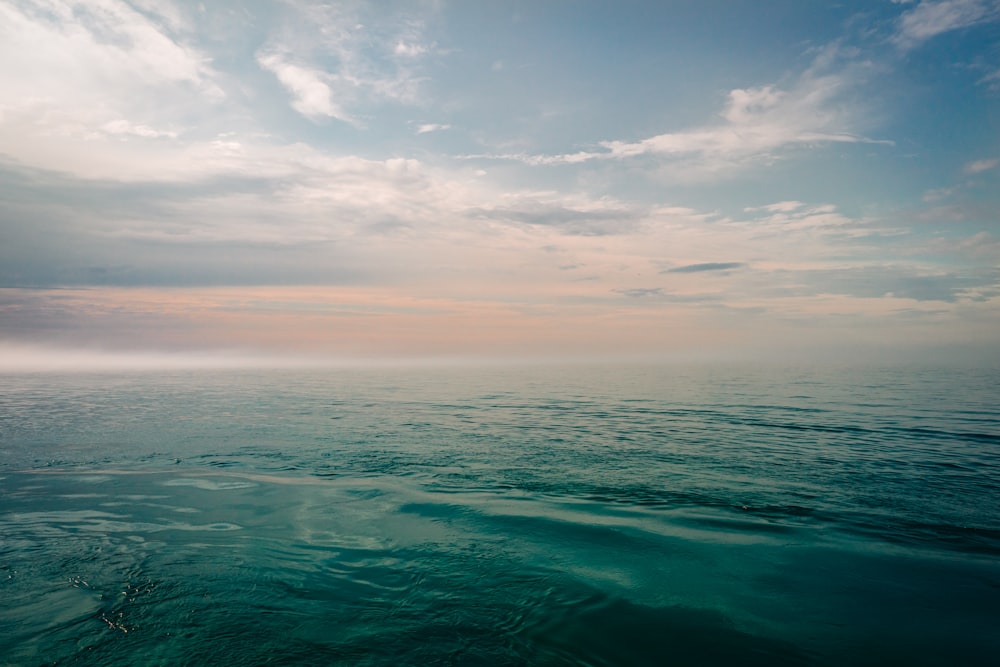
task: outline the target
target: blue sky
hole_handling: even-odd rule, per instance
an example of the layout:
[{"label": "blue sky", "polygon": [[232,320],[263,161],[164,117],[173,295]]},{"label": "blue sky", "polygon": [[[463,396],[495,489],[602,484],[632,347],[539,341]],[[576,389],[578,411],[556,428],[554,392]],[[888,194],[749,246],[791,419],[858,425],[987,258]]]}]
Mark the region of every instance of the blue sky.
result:
[{"label": "blue sky", "polygon": [[475,356],[812,357],[892,354],[995,359],[1000,337],[1000,15],[998,0],[551,2],[169,2],[165,0],[0,0],[0,336],[6,360],[61,350],[327,355],[334,358]]}]

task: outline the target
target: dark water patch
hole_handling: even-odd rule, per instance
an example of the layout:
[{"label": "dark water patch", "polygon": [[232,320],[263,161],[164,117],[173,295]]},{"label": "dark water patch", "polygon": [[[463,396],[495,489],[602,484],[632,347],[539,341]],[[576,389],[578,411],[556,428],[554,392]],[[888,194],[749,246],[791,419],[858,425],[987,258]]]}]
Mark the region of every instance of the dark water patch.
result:
[{"label": "dark water patch", "polygon": [[991,443],[995,444],[1000,443],[1000,433],[965,431],[946,431],[922,427],[902,427],[900,428],[887,428],[886,430],[913,437],[917,439],[952,440],[965,440],[975,442]]},{"label": "dark water patch", "polygon": [[622,600],[599,597],[588,601],[558,618],[547,619],[528,632],[540,646],[544,655],[556,664],[579,664],[615,666],[734,664],[743,665],[813,665],[815,659],[789,642],[754,635],[738,630],[732,622],[719,612],[681,607],[649,607]]},{"label": "dark water patch", "polygon": [[794,526],[768,521],[755,521],[747,519],[713,516],[686,516],[672,519],[674,523],[695,527],[706,532],[719,534],[734,533],[763,536],[768,535],[779,536],[790,536],[798,532]]},{"label": "dark water patch", "polygon": [[696,491],[660,489],[641,486],[633,487],[613,487],[546,489],[546,495],[558,497],[576,497],[599,503],[609,503],[647,507],[670,508],[699,506],[697,507],[723,507],[728,504],[725,500]]},{"label": "dark water patch", "polygon": [[958,553],[993,556],[1000,556],[1000,528],[982,526],[939,523],[883,516],[881,521],[869,516],[845,515],[838,524],[838,529],[845,533],[863,537],[868,540],[912,547],[951,551]]}]

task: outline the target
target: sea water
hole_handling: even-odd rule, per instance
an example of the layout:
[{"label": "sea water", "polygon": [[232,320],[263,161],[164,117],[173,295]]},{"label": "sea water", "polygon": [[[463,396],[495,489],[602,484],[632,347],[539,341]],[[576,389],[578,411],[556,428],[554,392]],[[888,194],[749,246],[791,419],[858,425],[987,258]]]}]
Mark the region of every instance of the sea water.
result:
[{"label": "sea water", "polygon": [[344,368],[7,375],[0,383],[0,665],[898,665],[997,664],[1000,636],[1000,374],[990,369],[757,367],[711,365]]}]

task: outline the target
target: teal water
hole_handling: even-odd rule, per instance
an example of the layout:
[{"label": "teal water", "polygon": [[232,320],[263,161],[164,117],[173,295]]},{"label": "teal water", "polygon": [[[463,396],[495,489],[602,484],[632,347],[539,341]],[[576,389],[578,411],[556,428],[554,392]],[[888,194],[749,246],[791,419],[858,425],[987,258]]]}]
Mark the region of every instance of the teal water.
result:
[{"label": "teal water", "polygon": [[20,375],[3,377],[0,386],[0,665],[899,665],[995,664],[1000,637],[1000,374],[989,369],[550,366]]}]

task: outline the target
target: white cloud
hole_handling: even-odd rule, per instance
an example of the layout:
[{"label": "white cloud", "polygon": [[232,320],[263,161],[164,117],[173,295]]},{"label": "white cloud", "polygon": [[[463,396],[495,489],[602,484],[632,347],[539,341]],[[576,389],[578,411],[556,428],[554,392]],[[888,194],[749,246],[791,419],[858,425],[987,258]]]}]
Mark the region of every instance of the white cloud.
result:
[{"label": "white cloud", "polygon": [[[222,94],[211,82],[213,76],[207,58],[194,49],[171,38],[159,25],[124,2],[116,0],[53,0],[49,2],[29,1],[18,6],[0,5],[0,32],[6,77],[41,73],[47,77],[60,72],[53,67],[60,66],[93,79],[106,82],[153,83],[166,81],[194,83],[203,93]],[[45,81],[29,80],[25,83],[37,85]]]},{"label": "white cloud", "polygon": [[154,16],[173,31],[179,33],[190,32],[194,27],[194,23],[185,11],[190,8],[181,6],[170,0],[130,0],[130,4],[146,14]]},{"label": "white cloud", "polygon": [[1000,69],[996,69],[982,77],[977,83],[981,85],[985,85],[988,89],[995,92],[1000,91]]},{"label": "white cloud", "polygon": [[[170,25],[183,23],[171,4],[163,3],[161,12],[144,13],[119,0],[94,0],[87,2],[68,0],[35,0],[16,4],[0,2],[0,90],[4,90],[0,108],[0,144],[5,154],[32,163],[58,160],[59,142],[110,136],[154,138],[177,137],[177,126],[188,126],[196,118],[214,114],[227,103],[208,56],[173,33]],[[101,161],[104,155],[91,156],[93,161]],[[176,16],[163,19],[164,13]]]},{"label": "white cloud", "polygon": [[791,200],[787,201],[783,201],[760,207],[749,207],[744,209],[745,212],[754,212],[763,210],[771,212],[789,213],[805,206],[802,202]]},{"label": "white cloud", "polygon": [[292,96],[292,107],[301,114],[313,119],[324,116],[338,119],[350,123],[355,122],[343,109],[334,102],[331,88],[324,80],[325,74],[320,71],[289,62],[284,55],[276,53],[267,53],[257,55],[257,60],[261,67],[273,73]]},{"label": "white cloud", "polygon": [[725,122],[688,131],[661,134],[638,142],[609,141],[601,143],[613,157],[630,157],[643,154],[666,155],[697,155],[723,163],[735,163],[747,160],[773,156],[775,152],[783,149],[835,142],[852,143],[869,140],[851,131],[852,120],[835,101],[846,83],[843,77],[834,75],[805,78],[788,91],[770,86],[730,90],[725,108],[721,115]]},{"label": "white cloud", "polygon": [[473,219],[486,220],[517,226],[552,228],[568,235],[598,236],[632,233],[640,220],[648,216],[647,208],[608,197],[594,198],[582,194],[553,191],[518,191],[494,195],[488,203],[478,202],[463,211],[463,215]]},{"label": "white cloud", "polygon": [[427,124],[422,124],[418,126],[416,134],[423,134],[432,132],[441,131],[447,130],[451,128],[451,124],[438,124],[431,123]]},{"label": "white cloud", "polygon": [[101,128],[105,133],[115,136],[134,136],[144,138],[177,138],[178,132],[171,130],[158,130],[142,124],[134,124],[124,119],[118,119],[104,124]]},{"label": "white cloud", "polygon": [[[799,202],[782,202],[778,204],[762,207],[769,215],[752,219],[752,227],[758,232],[766,231],[768,233],[779,231],[785,233],[791,230],[822,230],[840,235],[852,227],[860,229],[859,222],[840,213],[835,205],[827,204],[807,206]],[[849,232],[851,236],[863,235],[863,232]]]},{"label": "white cloud", "polygon": [[427,53],[428,48],[422,44],[399,41],[396,44],[393,51],[396,55],[411,58],[417,57]]},{"label": "white cloud", "polygon": [[955,185],[954,187],[938,188],[932,189],[925,192],[922,197],[922,201],[929,203],[940,201],[949,198],[957,192],[959,188]]},{"label": "white cloud", "polygon": [[836,49],[827,49],[816,59],[816,63],[788,88],[771,85],[730,90],[720,117],[721,121],[686,130],[661,134],[637,141],[612,140],[599,142],[601,149],[554,155],[509,154],[464,156],[470,158],[514,159],[532,165],[577,164],[595,160],[620,160],[648,156],[678,165],[670,176],[682,179],[713,177],[738,167],[771,162],[780,158],[782,152],[832,143],[891,143],[868,138],[859,133],[856,126],[862,125],[860,110],[853,109],[846,99],[848,92],[855,84],[853,71],[823,73],[837,57]]},{"label": "white cloud", "polygon": [[996,19],[1000,10],[1000,4],[993,0],[943,0],[936,2],[928,0],[923,0],[919,5],[905,12],[899,19],[897,32],[893,39],[897,45],[905,49],[913,48],[933,37],[945,33]]},{"label": "white cloud", "polygon": [[1000,159],[994,158],[992,159],[984,159],[973,161],[965,165],[963,172],[969,174],[976,174],[991,170],[1000,165]]},{"label": "white cloud", "polygon": [[256,57],[261,66],[274,73],[293,96],[292,107],[309,118],[332,117],[356,124],[362,114],[356,110],[378,100],[408,105],[417,104],[422,80],[419,68],[424,56],[433,50],[423,39],[424,27],[422,19],[414,18],[430,10],[419,3],[407,7],[407,11],[385,11],[384,7],[359,3],[309,3],[291,2],[287,7],[288,11]]}]

